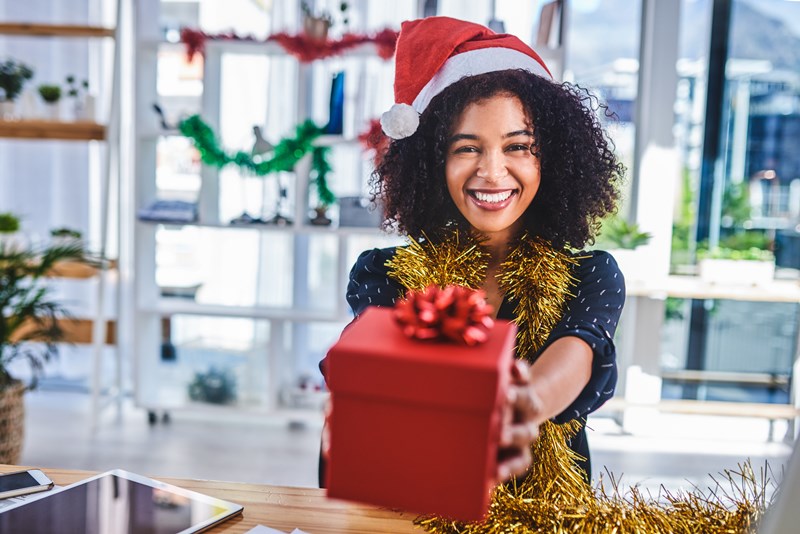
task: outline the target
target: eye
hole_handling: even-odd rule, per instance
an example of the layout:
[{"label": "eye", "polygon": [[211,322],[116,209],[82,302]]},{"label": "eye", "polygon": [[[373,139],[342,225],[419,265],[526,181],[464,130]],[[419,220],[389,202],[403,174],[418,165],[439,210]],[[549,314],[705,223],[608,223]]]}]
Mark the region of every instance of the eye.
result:
[{"label": "eye", "polygon": [[507,147],[506,151],[526,151],[524,152],[530,151],[531,147],[531,145],[519,143],[515,143]]},{"label": "eye", "polygon": [[477,153],[478,149],[474,146],[468,145],[461,145],[452,150],[454,154],[462,154]]}]

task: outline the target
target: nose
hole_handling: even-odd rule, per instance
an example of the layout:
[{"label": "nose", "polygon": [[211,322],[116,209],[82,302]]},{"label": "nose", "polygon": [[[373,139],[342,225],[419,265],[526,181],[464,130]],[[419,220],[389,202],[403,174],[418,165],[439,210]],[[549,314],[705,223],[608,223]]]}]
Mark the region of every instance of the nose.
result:
[{"label": "nose", "polygon": [[502,151],[494,150],[487,150],[482,154],[478,164],[477,177],[491,181],[495,181],[505,177],[509,173],[506,167],[505,156]]}]

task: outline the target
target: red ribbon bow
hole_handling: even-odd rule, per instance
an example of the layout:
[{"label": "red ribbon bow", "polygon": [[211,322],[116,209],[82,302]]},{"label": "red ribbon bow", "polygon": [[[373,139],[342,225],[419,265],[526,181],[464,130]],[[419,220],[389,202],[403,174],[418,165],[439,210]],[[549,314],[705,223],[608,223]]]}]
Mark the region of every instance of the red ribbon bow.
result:
[{"label": "red ribbon bow", "polygon": [[474,290],[459,286],[448,286],[444,288],[430,286],[422,291],[410,292],[395,305],[394,316],[406,336],[422,340],[445,338],[471,346],[486,341],[488,337],[488,330],[493,326],[494,322],[490,315],[494,309],[485,302],[485,293],[481,290]]}]

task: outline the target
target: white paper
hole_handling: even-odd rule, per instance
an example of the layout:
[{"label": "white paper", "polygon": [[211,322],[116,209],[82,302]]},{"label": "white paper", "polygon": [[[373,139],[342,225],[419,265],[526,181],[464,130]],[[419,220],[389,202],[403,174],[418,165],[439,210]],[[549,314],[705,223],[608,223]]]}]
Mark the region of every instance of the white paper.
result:
[{"label": "white paper", "polygon": [[[262,525],[258,525],[250,530],[244,534],[285,534],[284,532]],[[303,531],[296,528],[289,534],[308,534]]]}]

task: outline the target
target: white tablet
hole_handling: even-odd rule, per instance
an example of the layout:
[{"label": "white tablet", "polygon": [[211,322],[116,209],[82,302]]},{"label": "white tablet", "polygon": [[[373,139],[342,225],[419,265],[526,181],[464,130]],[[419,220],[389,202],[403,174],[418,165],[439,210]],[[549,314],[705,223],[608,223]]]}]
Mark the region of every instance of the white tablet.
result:
[{"label": "white tablet", "polygon": [[243,506],[117,469],[109,471],[41,495],[0,511],[0,533],[50,534],[55,532],[95,534],[184,534],[200,532],[242,512]]}]

